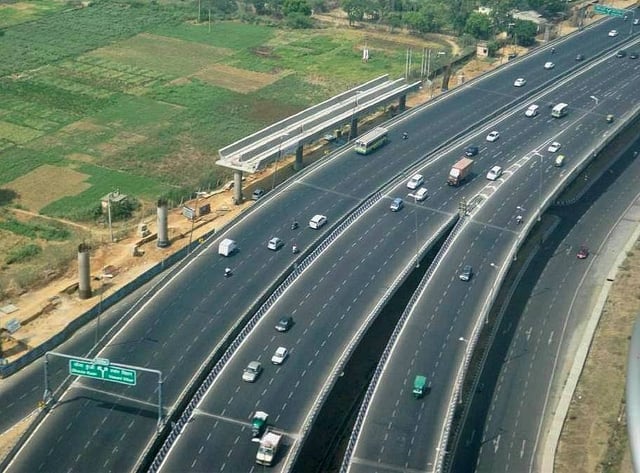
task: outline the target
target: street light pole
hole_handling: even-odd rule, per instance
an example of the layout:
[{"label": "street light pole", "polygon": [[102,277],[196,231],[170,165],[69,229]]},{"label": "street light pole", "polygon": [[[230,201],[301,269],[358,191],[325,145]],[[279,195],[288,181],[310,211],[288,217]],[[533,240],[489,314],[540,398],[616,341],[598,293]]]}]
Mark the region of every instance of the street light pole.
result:
[{"label": "street light pole", "polygon": [[[429,80],[429,78],[431,67],[431,50],[429,50],[428,58],[427,71],[427,80]],[[433,81],[430,81],[429,85],[430,89],[430,96],[432,99],[433,95]],[[436,59],[440,56],[446,55],[446,51],[438,51],[436,54]]]},{"label": "street light pole", "polygon": [[354,137],[355,138],[353,131],[353,126],[356,113],[358,107],[358,103],[359,95],[363,92],[359,90],[356,90],[354,98],[355,96],[354,106],[352,112],[351,121],[349,127],[349,140],[347,141],[351,141]]},{"label": "street light pole", "polygon": [[276,181],[276,177],[278,165],[278,161],[281,159],[282,155],[282,144],[283,138],[289,136],[289,133],[284,132],[286,133],[281,134],[279,138],[279,142],[278,151],[274,165],[274,170],[271,190],[275,189]]},{"label": "street light pole", "polygon": [[418,225],[418,215],[417,200],[416,195],[414,192],[412,195],[414,200],[414,204],[415,224],[415,239],[416,249],[415,247],[416,255],[416,268],[419,268],[420,265],[419,260],[419,248]]}]

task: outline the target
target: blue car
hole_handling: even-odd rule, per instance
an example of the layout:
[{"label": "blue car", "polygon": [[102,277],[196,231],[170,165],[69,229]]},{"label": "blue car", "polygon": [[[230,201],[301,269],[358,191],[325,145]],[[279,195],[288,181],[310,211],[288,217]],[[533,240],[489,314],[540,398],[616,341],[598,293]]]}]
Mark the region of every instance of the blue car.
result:
[{"label": "blue car", "polygon": [[391,205],[390,204],[390,209],[392,212],[396,212],[402,209],[404,205],[404,201],[400,198],[394,198],[394,199]]}]

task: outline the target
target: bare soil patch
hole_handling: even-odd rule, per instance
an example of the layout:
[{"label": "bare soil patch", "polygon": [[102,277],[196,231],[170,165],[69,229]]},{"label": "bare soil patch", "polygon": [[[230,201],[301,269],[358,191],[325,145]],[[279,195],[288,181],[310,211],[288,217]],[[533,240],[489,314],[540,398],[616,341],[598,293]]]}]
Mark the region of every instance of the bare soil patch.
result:
[{"label": "bare soil patch", "polygon": [[192,76],[211,84],[242,93],[248,93],[256,91],[275,82],[285,76],[288,73],[270,74],[241,69],[222,64],[212,64],[203,68]]},{"label": "bare soil patch", "polygon": [[22,206],[32,210],[37,211],[49,204],[63,197],[76,195],[91,187],[86,181],[90,176],[71,169],[49,165],[42,165],[36,169],[8,183],[5,187],[16,192],[18,196],[17,202]]},{"label": "bare soil patch", "polygon": [[118,155],[127,149],[138,144],[142,143],[148,139],[146,136],[126,131],[121,131],[109,140],[98,145],[97,148],[105,157]]}]

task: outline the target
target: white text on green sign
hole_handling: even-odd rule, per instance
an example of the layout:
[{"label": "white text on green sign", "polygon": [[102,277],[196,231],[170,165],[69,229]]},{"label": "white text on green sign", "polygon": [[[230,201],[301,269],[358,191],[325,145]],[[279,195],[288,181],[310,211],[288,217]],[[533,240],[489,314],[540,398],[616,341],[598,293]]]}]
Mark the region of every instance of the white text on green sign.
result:
[{"label": "white text on green sign", "polygon": [[86,361],[75,359],[69,360],[69,374],[74,375],[81,376],[129,385],[136,385],[137,378],[137,374],[135,370],[125,368],[112,365],[104,364],[103,360],[98,364]]}]

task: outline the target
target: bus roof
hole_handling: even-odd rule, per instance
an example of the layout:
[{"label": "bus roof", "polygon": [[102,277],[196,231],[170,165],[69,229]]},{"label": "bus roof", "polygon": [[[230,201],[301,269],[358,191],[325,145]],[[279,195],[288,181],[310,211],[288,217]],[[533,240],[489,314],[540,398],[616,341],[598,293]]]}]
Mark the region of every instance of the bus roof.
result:
[{"label": "bus roof", "polygon": [[376,140],[382,136],[388,135],[388,129],[383,127],[377,127],[372,130],[356,140],[356,143],[361,143],[365,144]]}]

